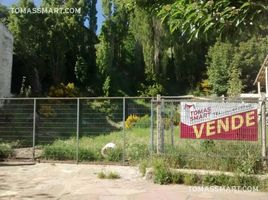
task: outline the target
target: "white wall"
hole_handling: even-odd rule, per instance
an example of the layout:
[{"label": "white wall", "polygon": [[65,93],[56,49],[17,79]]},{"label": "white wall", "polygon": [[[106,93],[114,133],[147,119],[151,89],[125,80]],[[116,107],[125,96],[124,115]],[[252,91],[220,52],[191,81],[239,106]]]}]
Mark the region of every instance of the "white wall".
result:
[{"label": "white wall", "polygon": [[0,23],[0,97],[6,97],[10,96],[11,92],[11,82],[12,69],[13,49],[13,37],[12,35],[2,23]]}]

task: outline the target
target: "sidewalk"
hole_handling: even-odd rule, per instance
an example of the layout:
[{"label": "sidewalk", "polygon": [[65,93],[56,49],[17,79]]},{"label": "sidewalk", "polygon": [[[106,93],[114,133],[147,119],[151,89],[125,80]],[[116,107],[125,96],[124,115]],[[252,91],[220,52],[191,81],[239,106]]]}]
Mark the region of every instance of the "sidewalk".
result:
[{"label": "sidewalk", "polygon": [[[191,192],[188,186],[182,185],[157,185],[143,179],[140,175],[136,167],[111,166],[95,165],[56,164],[44,163],[39,164],[19,166],[0,166],[0,199],[54,199],[105,200],[206,200],[214,199],[227,200],[268,200],[268,193],[256,192],[245,192],[241,191],[231,192]],[[115,180],[106,180],[97,178],[97,174],[102,171],[107,172],[113,171],[119,174],[122,178]]]}]

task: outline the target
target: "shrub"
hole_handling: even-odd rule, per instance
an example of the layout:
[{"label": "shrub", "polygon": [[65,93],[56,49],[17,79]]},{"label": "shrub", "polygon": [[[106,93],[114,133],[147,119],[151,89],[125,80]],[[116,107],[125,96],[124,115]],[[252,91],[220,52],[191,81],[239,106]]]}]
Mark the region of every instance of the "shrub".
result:
[{"label": "shrub", "polygon": [[75,97],[80,96],[79,93],[78,87],[77,89],[74,84],[75,83],[69,83],[65,85],[62,83],[60,84],[59,85],[50,87],[49,92],[49,96],[52,97]]},{"label": "shrub", "polygon": [[153,166],[154,175],[153,176],[154,183],[163,184],[167,184],[172,183],[172,174],[169,168],[164,161],[165,160],[159,159],[158,159],[154,161]]},{"label": "shrub", "polygon": [[149,128],[151,124],[151,120],[149,116],[150,115],[145,115],[141,117],[136,121],[135,126],[137,128]]},{"label": "shrub", "polygon": [[199,179],[197,175],[195,174],[185,174],[183,181],[185,185],[194,185],[198,183],[199,181]]},{"label": "shrub", "polygon": [[172,183],[177,184],[183,184],[184,175],[181,173],[175,172],[177,173],[172,173]]},{"label": "shrub", "polygon": [[235,175],[237,176],[233,177],[234,181],[234,185],[241,186],[241,187],[256,186],[260,185],[260,181],[255,177],[251,176],[243,176]]},{"label": "shrub", "polygon": [[2,159],[7,158],[12,156],[14,152],[12,148],[9,144],[2,143],[1,145],[0,143],[0,159]]},{"label": "shrub", "polygon": [[136,122],[140,119],[137,115],[132,114],[131,116],[130,114],[125,122],[126,129],[129,129],[133,127]]}]

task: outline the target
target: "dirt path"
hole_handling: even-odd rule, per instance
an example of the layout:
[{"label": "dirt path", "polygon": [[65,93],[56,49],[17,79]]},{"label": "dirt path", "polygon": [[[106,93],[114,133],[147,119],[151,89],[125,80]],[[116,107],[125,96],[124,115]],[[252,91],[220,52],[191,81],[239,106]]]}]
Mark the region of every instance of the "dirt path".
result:
[{"label": "dirt path", "polygon": [[[230,200],[236,199],[247,200],[251,199],[258,200],[268,200],[268,193],[254,192],[191,192],[188,186],[180,185],[171,185],[165,186],[157,185],[145,180],[141,177],[137,168],[135,167],[111,166],[92,165],[58,164],[43,163],[29,166],[4,166],[0,167],[0,199],[57,199],[102,200],[177,200],[184,199],[190,200],[215,199]],[[102,171],[107,172],[113,171],[121,175],[121,179],[113,180],[103,180],[97,178],[97,174]]]}]

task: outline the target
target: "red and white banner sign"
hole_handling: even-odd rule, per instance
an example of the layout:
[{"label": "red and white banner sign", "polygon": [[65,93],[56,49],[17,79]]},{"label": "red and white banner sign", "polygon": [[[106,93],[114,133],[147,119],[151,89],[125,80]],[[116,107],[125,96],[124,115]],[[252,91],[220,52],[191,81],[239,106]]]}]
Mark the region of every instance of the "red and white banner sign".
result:
[{"label": "red and white banner sign", "polygon": [[181,138],[200,139],[211,139],[234,140],[239,140],[256,141],[258,138],[258,117],[257,113],[258,103],[224,103],[202,102],[181,102],[181,122],[180,131]]}]

